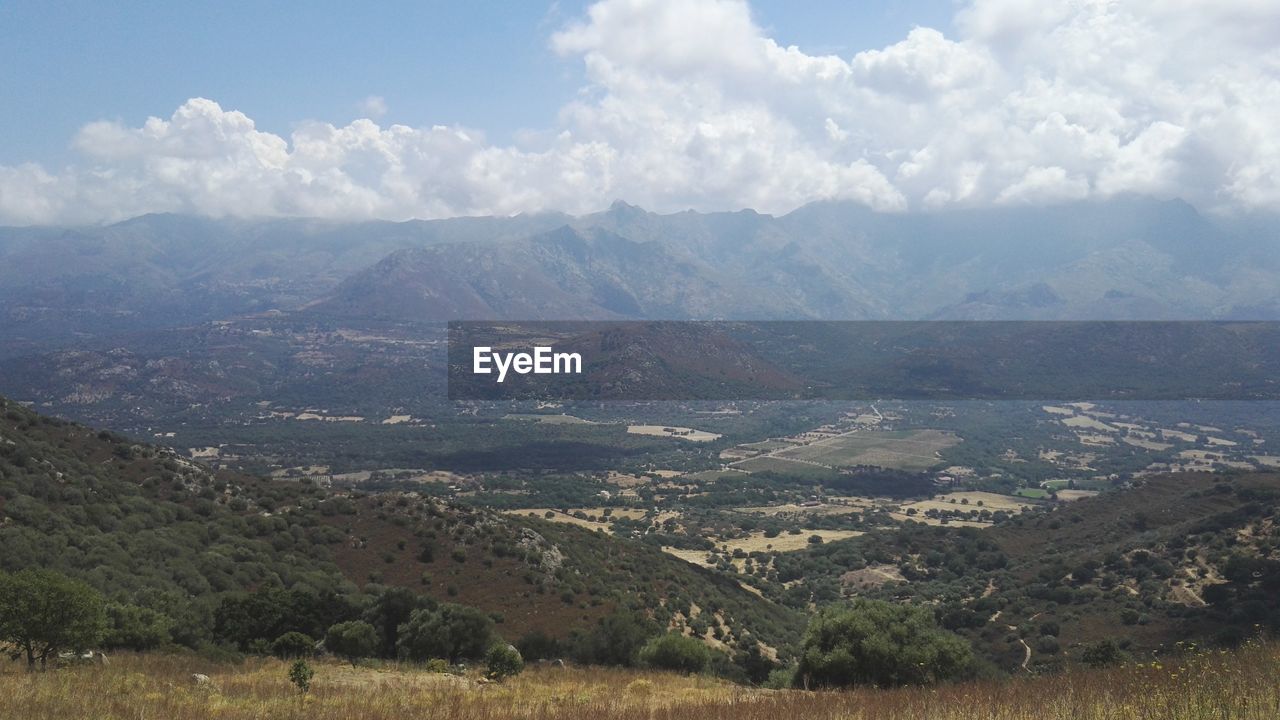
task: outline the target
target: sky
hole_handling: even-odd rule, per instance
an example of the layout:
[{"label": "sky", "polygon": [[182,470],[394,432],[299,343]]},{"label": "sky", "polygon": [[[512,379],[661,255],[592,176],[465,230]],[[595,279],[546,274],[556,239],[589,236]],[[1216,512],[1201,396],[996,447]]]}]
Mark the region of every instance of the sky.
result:
[{"label": "sky", "polygon": [[107,223],[148,212],[392,220],[559,210],[590,213],[619,198],[657,211],[753,209],[780,214],[812,200],[845,199],[890,212],[1066,201],[1131,193],[1182,198],[1215,213],[1280,208],[1280,3],[1269,0],[926,0],[878,3],[817,0],[622,0],[531,2],[260,3],[0,1],[0,224]]}]

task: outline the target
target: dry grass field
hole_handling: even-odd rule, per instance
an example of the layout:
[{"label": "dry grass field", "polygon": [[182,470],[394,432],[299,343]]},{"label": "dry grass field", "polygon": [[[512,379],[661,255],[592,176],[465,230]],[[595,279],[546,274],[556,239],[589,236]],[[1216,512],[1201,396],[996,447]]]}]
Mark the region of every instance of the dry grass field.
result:
[{"label": "dry grass field", "polygon": [[650,425],[628,425],[627,433],[681,439],[696,442],[707,442],[719,439],[721,435],[691,428],[674,426]]},{"label": "dry grass field", "polygon": [[815,535],[822,537],[824,543],[864,535],[862,531],[838,530],[810,530],[806,529],[799,534],[782,533],[772,538],[767,537],[762,533],[755,533],[747,537],[728,540],[718,541],[717,546],[732,551],[740,549],[748,553],[758,551],[772,550],[786,552],[803,549],[810,545],[809,538]]},{"label": "dry grass field", "polygon": [[[286,680],[286,662],[256,659],[237,666],[217,665],[189,656],[116,656],[107,666],[90,666],[28,674],[16,663],[0,663],[0,717],[48,720],[65,718],[194,720],[201,717],[240,720],[275,718],[306,720],[381,720],[421,718],[468,720],[763,720],[772,718],[827,720],[1273,720],[1280,715],[1280,647],[1255,643],[1236,653],[1209,652],[1121,669],[893,690],[862,689],[845,692],[770,691],[745,688],[706,678],[623,670],[538,667],[502,684],[481,684],[475,679],[432,674],[409,668],[356,669],[330,662],[316,662],[311,692],[302,696]],[[193,672],[210,676],[207,686],[192,683]]]},{"label": "dry grass field", "polygon": [[930,509],[947,510],[978,510],[985,509],[993,511],[1020,512],[1025,508],[1035,506],[1035,503],[1015,496],[979,491],[960,491],[938,496],[932,499],[904,505],[902,509],[913,508],[922,513]]}]

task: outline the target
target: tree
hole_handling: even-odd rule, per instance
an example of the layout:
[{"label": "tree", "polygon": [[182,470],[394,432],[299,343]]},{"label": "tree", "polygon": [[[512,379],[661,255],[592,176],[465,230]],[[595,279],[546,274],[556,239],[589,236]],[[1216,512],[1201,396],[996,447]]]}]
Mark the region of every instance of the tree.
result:
[{"label": "tree", "polygon": [[106,630],[102,642],[103,646],[110,649],[122,648],[137,651],[151,650],[170,643],[172,639],[171,632],[174,626],[174,620],[162,613],[152,609],[135,605],[113,603],[106,606]]},{"label": "tree", "polygon": [[659,629],[654,623],[638,613],[625,610],[618,610],[604,618],[587,636],[580,637],[574,650],[575,659],[585,664],[632,666],[639,650],[647,641],[658,633]]},{"label": "tree", "polygon": [[491,646],[486,656],[486,667],[490,678],[499,681],[518,674],[524,669],[524,662],[520,652],[514,646],[500,642]]},{"label": "tree", "polygon": [[400,655],[419,662],[434,658],[442,658],[454,663],[463,660],[481,660],[494,641],[494,623],[488,615],[477,609],[445,602],[436,609],[419,609],[412,612],[408,622],[398,627]]},{"label": "tree", "polygon": [[710,652],[704,643],[694,638],[675,633],[667,633],[651,640],[642,647],[638,656],[641,664],[654,668],[689,674],[703,672],[710,662]]},{"label": "tree", "polygon": [[397,653],[399,627],[408,622],[412,612],[418,609],[431,609],[435,606],[434,602],[402,587],[389,587],[378,593],[363,613],[363,620],[374,627],[380,639],[379,653],[385,657],[392,657]]},{"label": "tree", "polygon": [[803,687],[839,687],[860,684],[870,684],[882,687],[924,684],[961,677],[970,670],[973,661],[972,650],[963,639],[938,627],[931,612],[924,608],[858,598],[850,606],[826,610],[812,621],[804,637],[795,683]]},{"label": "tree", "polygon": [[100,594],[88,585],[48,570],[28,569],[9,575],[0,573],[0,641],[12,645],[12,658],[26,657],[29,669],[33,669],[38,661],[42,669],[49,658],[64,650],[82,651],[97,644],[102,637],[105,627],[104,603]]},{"label": "tree", "polygon": [[343,658],[355,665],[359,659],[373,655],[377,648],[379,640],[375,629],[371,624],[361,621],[350,621],[333,625],[328,629],[324,641],[326,649],[338,656]]},{"label": "tree", "polygon": [[516,646],[522,657],[530,661],[556,658],[561,655],[561,647],[559,641],[540,630],[532,630],[517,641]]},{"label": "tree", "polygon": [[308,635],[295,631],[291,631],[283,634],[272,642],[270,648],[272,655],[282,659],[304,658],[313,655],[315,650],[315,641]]},{"label": "tree", "polygon": [[761,685],[766,681],[772,672],[778,668],[778,664],[763,652],[759,643],[754,641],[747,643],[750,647],[744,652],[738,653],[733,660],[742,668],[748,680],[755,685]]}]

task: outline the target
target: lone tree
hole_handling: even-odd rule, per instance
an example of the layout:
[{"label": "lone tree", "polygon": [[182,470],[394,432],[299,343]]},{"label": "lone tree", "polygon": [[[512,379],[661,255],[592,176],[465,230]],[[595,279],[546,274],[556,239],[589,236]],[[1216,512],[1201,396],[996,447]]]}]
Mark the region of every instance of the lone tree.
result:
[{"label": "lone tree", "polygon": [[799,687],[839,687],[860,684],[888,687],[904,685],[920,685],[962,677],[970,670],[974,658],[967,641],[938,627],[929,609],[858,598],[849,606],[825,611],[812,621],[803,640],[801,655],[794,682]]},{"label": "lone tree", "polygon": [[28,569],[9,575],[0,572],[0,642],[12,645],[11,658],[26,657],[29,669],[34,669],[38,660],[41,667],[45,667],[48,659],[65,650],[82,651],[98,644],[105,630],[104,602],[100,594],[88,585],[48,570]]},{"label": "lone tree", "polygon": [[336,655],[347,660],[354,666],[359,659],[373,655],[378,646],[379,639],[376,630],[371,624],[361,621],[350,621],[333,625],[328,630],[324,640],[325,648]]}]

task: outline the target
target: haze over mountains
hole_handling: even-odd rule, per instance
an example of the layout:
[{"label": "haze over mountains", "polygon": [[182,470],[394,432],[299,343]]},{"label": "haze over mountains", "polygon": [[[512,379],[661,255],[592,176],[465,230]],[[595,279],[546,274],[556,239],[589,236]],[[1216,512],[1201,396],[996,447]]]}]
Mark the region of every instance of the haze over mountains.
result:
[{"label": "haze over mountains", "polygon": [[0,334],[9,339],[2,352],[10,356],[68,345],[77,340],[198,323],[245,314],[279,311],[317,318],[388,321],[439,321],[455,319],[1280,319],[1280,248],[1273,225],[1262,223],[1245,231],[1200,214],[1184,202],[1122,198],[1045,207],[1011,207],[918,214],[878,213],[850,203],[817,202],[777,218],[748,211],[659,215],[620,202],[601,213],[575,217],[555,213],[431,221],[342,223],[301,219],[254,221],[155,214],[100,228],[0,228]]}]

